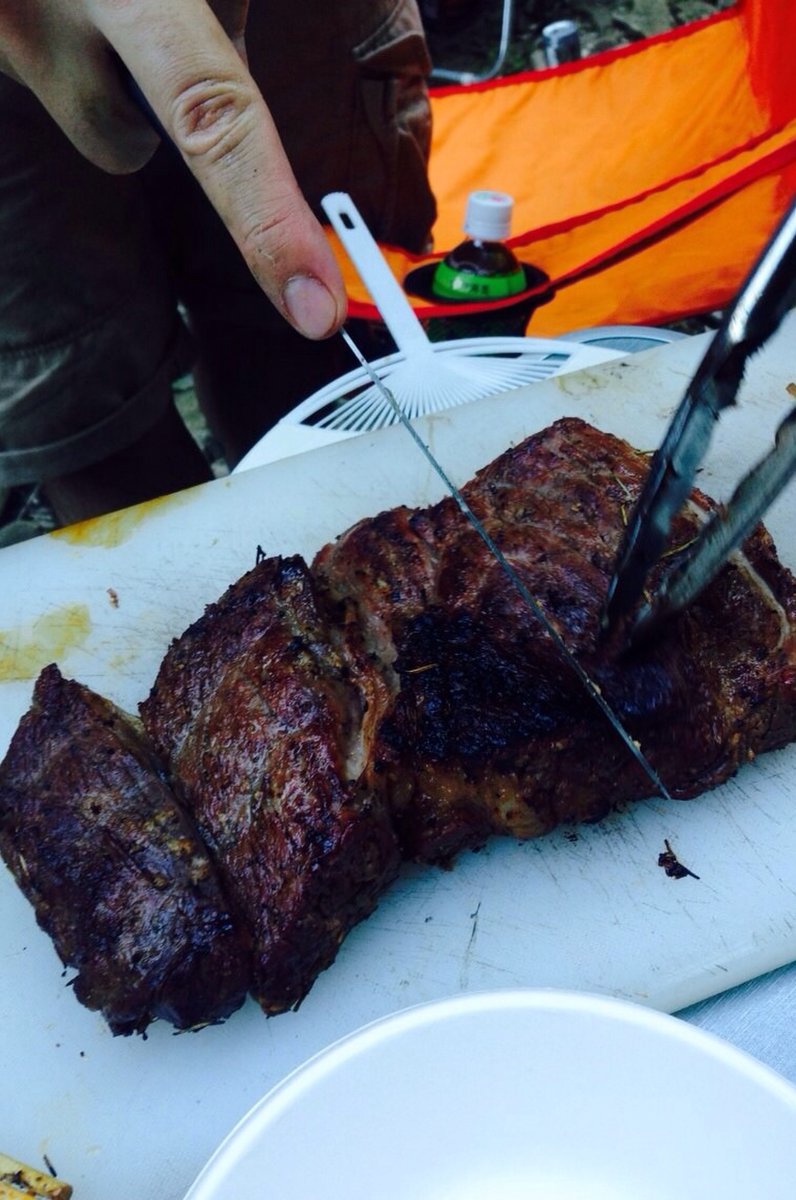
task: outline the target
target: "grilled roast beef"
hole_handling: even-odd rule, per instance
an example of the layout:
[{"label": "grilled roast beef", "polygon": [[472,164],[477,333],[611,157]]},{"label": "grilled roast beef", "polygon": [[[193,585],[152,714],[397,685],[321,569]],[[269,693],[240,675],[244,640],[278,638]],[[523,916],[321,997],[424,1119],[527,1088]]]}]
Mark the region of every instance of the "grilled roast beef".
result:
[{"label": "grilled roast beef", "polygon": [[[442,864],[496,832],[528,838],[564,822],[596,820],[618,804],[650,794],[647,777],[452,499],[424,509],[397,508],[361,522],[317,555],[311,569],[299,558],[267,558],[235,584],[171,645],[141,713],[145,728],[167,766],[180,806],[158,791],[155,807],[171,814],[188,809],[253,944],[252,991],[269,1014],[298,1004],[353,923],[369,912],[397,869],[399,855]],[[566,419],[501,455],[464,488],[468,503],[676,797],[689,797],[718,784],[754,755],[796,738],[796,580],[779,562],[767,532],[759,527],[701,597],[651,644],[631,654],[600,640],[599,617],[626,516],[646,474],[647,456],[575,419]],[[73,742],[69,772],[41,772],[37,758],[55,762],[65,737],[58,720],[35,716],[54,677],[46,671],[3,768],[3,853],[68,961],[76,961],[82,935],[73,932],[89,909],[108,913],[106,958],[91,964],[99,982],[78,992],[96,1005],[130,964],[118,961],[112,920],[124,931],[117,884],[88,843],[93,813],[74,797],[81,778],[95,779],[97,760],[117,752],[118,724],[97,722]],[[164,959],[178,964],[180,982],[205,965],[176,917],[158,928]],[[672,532],[673,562],[711,506],[696,493]],[[143,814],[134,851],[120,855],[123,866],[160,837]],[[139,1028],[146,1012],[162,1014],[168,1005],[141,997],[127,1023]],[[52,854],[69,886],[47,888],[45,867]]]},{"label": "grilled roast beef", "polygon": [[[595,820],[623,802],[650,794],[651,784],[452,498],[424,510],[395,509],[358,524],[316,557],[313,571],[341,615],[339,621],[365,676],[378,661],[384,684],[366,773],[386,791],[406,856],[445,862],[463,848],[479,845],[492,832],[533,837],[563,822]],[[575,419],[566,419],[501,455],[462,489],[470,506],[649,759],[673,796],[688,797],[717,785],[755,754],[796,737],[796,582],[778,561],[770,539],[761,526],[697,602],[646,649],[630,654],[616,653],[600,641],[599,618],[628,510],[647,473],[647,456]],[[689,543],[711,502],[695,492],[690,510],[675,522],[672,549]]]},{"label": "grilled roast beef", "polygon": [[247,930],[234,920],[206,851],[193,825],[164,783],[163,771],[137,722],[82,685],[64,678],[52,664],[38,678],[30,711],[22,718],[0,771],[0,850],[65,965],[77,969],[73,984],[76,996],[89,1008],[101,1010],[115,1034],[143,1031],[152,1019],[165,1018],[181,1029],[224,1018],[243,1002],[249,985],[249,942]]},{"label": "grilled roast beef", "polygon": [[269,1014],[297,1005],[323,967],[330,965],[347,930],[371,911],[400,864],[396,839],[384,802],[363,785],[362,692],[333,646],[327,623],[316,604],[312,579],[302,559],[265,559],[226,592],[168,651],[150,696],[142,706],[142,716],[223,875],[226,884],[253,935],[254,947],[253,995]]}]

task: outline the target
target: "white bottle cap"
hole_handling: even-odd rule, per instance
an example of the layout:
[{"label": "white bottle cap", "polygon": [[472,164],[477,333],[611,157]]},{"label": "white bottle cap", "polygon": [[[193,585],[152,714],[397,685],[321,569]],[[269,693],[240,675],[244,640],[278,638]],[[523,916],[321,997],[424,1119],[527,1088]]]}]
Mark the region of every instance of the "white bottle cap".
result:
[{"label": "white bottle cap", "polygon": [[478,190],[470,193],[467,201],[464,225],[464,230],[470,237],[480,241],[502,241],[510,234],[514,200],[509,194],[488,190]]}]

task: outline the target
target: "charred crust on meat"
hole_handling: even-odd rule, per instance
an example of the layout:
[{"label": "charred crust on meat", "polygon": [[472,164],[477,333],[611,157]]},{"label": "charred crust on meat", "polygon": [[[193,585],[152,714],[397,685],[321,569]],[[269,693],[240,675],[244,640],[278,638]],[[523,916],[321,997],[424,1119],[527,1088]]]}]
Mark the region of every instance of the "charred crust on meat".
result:
[{"label": "charred crust on meat", "polygon": [[482,757],[527,741],[530,736],[551,734],[581,718],[590,701],[564,663],[556,674],[542,674],[534,662],[531,645],[524,639],[502,646],[485,635],[484,627],[467,612],[451,614],[432,607],[411,620],[399,638],[395,666],[400,678],[400,691],[380,734],[396,753],[435,760]]}]

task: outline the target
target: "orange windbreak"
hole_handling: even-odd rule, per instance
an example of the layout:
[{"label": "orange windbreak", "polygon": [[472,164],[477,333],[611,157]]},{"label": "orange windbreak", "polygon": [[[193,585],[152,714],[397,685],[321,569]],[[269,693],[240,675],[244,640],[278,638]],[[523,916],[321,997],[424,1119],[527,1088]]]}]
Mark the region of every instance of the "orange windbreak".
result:
[{"label": "orange windbreak", "polygon": [[[531,72],[486,84],[435,90],[432,94],[434,129],[430,172],[440,211],[434,234],[436,255],[459,242],[467,193],[482,186],[507,191],[515,197],[513,248],[520,258],[542,268],[556,284],[555,297],[534,312],[528,331],[543,337],[586,325],[613,323],[657,323],[726,305],[796,188],[796,74],[791,63],[796,40],[796,4],[791,0],[745,0],[714,16],[632,45],[551,70]],[[335,248],[349,284],[352,313],[372,315],[373,310],[341,247]],[[391,265],[401,280],[418,260],[388,249]],[[414,301],[421,316],[450,311],[449,307]]]}]

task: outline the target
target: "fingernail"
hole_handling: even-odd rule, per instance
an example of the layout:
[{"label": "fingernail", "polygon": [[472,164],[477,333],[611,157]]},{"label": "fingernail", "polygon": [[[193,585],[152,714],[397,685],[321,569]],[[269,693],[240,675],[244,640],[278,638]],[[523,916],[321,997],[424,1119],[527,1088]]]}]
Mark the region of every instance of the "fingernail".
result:
[{"label": "fingernail", "polygon": [[283,291],[283,302],[289,318],[296,328],[307,337],[314,339],[320,339],[330,335],[337,323],[337,305],[332,295],[323,283],[311,276],[295,276],[288,281]]}]

